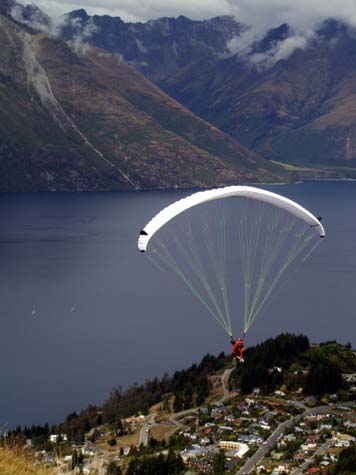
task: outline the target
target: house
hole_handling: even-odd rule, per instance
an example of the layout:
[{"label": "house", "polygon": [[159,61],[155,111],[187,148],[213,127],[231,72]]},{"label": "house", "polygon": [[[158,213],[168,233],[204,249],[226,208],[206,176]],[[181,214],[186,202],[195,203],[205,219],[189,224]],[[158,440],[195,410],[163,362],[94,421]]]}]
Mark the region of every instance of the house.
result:
[{"label": "house", "polygon": [[209,445],[211,442],[209,438],[205,437],[204,437],[200,439],[200,444],[204,446]]},{"label": "house", "polygon": [[279,465],[275,470],[278,472],[276,473],[282,474],[286,474],[290,472],[290,471],[287,465]]},{"label": "house", "polygon": [[241,442],[229,441],[219,441],[219,444],[218,444],[220,448],[225,449],[236,450],[236,452],[235,457],[242,458],[249,450],[249,448],[247,444],[239,443]]},{"label": "house", "polygon": [[184,462],[188,462],[190,459],[200,457],[206,454],[206,449],[202,448],[200,445],[196,444],[192,444],[192,445],[180,452],[180,454]]},{"label": "house", "polygon": [[[321,430],[330,430],[332,429],[332,425],[330,424],[323,423],[325,424],[321,424],[320,427]],[[355,426],[356,428],[356,423]]]},{"label": "house", "polygon": [[224,417],[224,419],[225,421],[230,422],[234,422],[235,420],[235,416],[231,414]]},{"label": "house", "polygon": [[250,407],[250,406],[254,406],[255,402],[255,400],[251,398],[246,398],[245,401],[246,404]]},{"label": "house", "polygon": [[51,434],[49,439],[51,443],[56,443],[61,440],[63,441],[67,441],[68,439],[66,434]]},{"label": "house", "polygon": [[259,424],[259,427],[264,430],[268,430],[267,431],[271,430],[271,426],[267,424],[263,423]]},{"label": "house", "polygon": [[356,438],[348,434],[344,434],[337,432],[332,432],[332,437],[335,442],[335,446],[338,447],[348,447],[352,444],[350,443],[355,443],[356,439]]},{"label": "house", "polygon": [[318,473],[319,473],[320,469],[317,467],[313,467],[309,469],[304,473],[312,475]]},{"label": "house", "polygon": [[318,445],[314,442],[308,442],[310,443],[302,444],[300,448],[304,451],[307,452],[311,450],[315,450],[317,446]]},{"label": "house", "polygon": [[356,428],[356,422],[353,422],[349,420],[347,420],[344,425],[346,426],[344,427],[350,428],[354,428],[352,429]]},{"label": "house", "polygon": [[205,424],[205,427],[210,427],[208,428],[214,427],[217,425],[215,423],[211,423],[209,422]]},{"label": "house", "polygon": [[93,447],[88,447],[86,446],[82,448],[81,451],[83,455],[92,456],[93,456],[99,452],[99,450],[97,448]]},{"label": "house", "polygon": [[233,431],[233,427],[229,426],[220,425],[218,429],[221,431]]}]

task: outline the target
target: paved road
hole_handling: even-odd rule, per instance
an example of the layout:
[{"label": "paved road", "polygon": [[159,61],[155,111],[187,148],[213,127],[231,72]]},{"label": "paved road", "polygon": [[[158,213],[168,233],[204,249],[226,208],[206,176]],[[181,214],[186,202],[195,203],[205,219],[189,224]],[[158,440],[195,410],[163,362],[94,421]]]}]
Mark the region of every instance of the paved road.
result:
[{"label": "paved road", "polygon": [[292,418],[280,424],[271,435],[264,444],[259,447],[259,448],[252,457],[250,457],[237,473],[236,475],[243,475],[248,474],[254,470],[255,466],[259,464],[262,459],[263,459],[267,452],[271,450],[276,443],[279,437],[287,428],[291,427],[294,422],[294,418]]},{"label": "paved road", "polygon": [[149,435],[151,426],[155,424],[154,417],[155,419],[155,414],[152,414],[148,416],[147,421],[144,422],[141,428],[139,438],[138,446],[142,444],[142,445],[147,446],[149,439]]},{"label": "paved road", "polygon": [[266,442],[261,446],[259,448],[253,456],[249,459],[246,462],[236,474],[237,475],[246,475],[253,471],[255,466],[257,466],[262,460],[268,451],[271,450],[276,443],[280,435],[289,427],[295,422],[297,422],[303,418],[306,415],[311,412],[316,412],[320,414],[330,413],[330,408],[327,406],[318,406],[318,407],[306,409],[304,413],[288,420],[280,424],[275,430]]},{"label": "paved road", "polygon": [[145,423],[144,423],[141,428],[140,432],[138,445],[142,445],[147,446],[149,438],[150,426],[149,424]]},{"label": "paved road", "polygon": [[229,379],[232,372],[234,371],[235,367],[231,368],[230,368],[224,371],[223,375],[221,377],[221,382],[224,392],[222,398],[217,402],[222,403],[229,398],[230,392],[229,394],[228,383]]},{"label": "paved road", "polygon": [[291,473],[291,475],[302,475],[304,470],[306,470],[318,455],[322,455],[323,454],[329,449],[333,441],[329,440],[328,441],[318,448],[316,452],[308,459],[298,468]]},{"label": "paved road", "polygon": [[176,432],[179,428],[180,429],[184,428],[184,425],[180,423],[178,419],[179,419],[186,415],[192,414],[197,412],[199,408],[193,408],[191,409],[185,410],[177,413],[170,417],[169,420],[175,427],[174,432],[173,430],[172,434]]},{"label": "paved road", "polygon": [[[185,426],[178,421],[184,416],[195,413],[199,410],[199,407],[179,412],[170,417],[169,420],[175,427],[174,431],[170,434],[174,434],[177,430],[181,429]],[[235,367],[225,370],[221,377],[221,382],[224,392],[222,398],[217,402],[222,403],[229,397],[228,382],[230,376]]]}]

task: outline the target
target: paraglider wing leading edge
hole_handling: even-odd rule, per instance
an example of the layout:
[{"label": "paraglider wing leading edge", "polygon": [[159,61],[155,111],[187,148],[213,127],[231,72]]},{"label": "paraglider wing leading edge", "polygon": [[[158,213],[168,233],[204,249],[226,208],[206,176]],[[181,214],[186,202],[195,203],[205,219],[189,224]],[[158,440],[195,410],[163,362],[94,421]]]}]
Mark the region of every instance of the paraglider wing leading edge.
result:
[{"label": "paraglider wing leading edge", "polygon": [[303,207],[294,201],[275,193],[265,190],[248,186],[231,186],[227,187],[198,192],[173,203],[158,213],[143,229],[140,233],[138,241],[138,249],[142,252],[146,252],[151,237],[163,226],[172,219],[192,207],[205,202],[230,197],[244,197],[270,204],[285,210],[295,215],[296,217],[301,219],[314,228],[321,238],[325,238],[325,230],[319,219]]}]

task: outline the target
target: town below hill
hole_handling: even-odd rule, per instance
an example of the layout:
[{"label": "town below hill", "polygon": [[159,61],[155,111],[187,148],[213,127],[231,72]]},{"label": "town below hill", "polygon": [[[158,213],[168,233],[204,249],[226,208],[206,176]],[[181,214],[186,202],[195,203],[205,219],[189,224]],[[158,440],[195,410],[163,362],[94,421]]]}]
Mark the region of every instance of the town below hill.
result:
[{"label": "town below hill", "polygon": [[3,435],[0,451],[20,450],[35,462],[40,474],[45,473],[53,475],[83,473],[94,475],[113,475],[236,474],[288,474],[353,475],[356,466],[356,355],[350,344],[342,345],[334,341],[312,346],[305,336],[284,334],[247,349],[245,363],[236,367],[231,358],[222,353],[216,357],[207,354],[199,364],[128,389],[115,388],[101,407],[90,406],[79,413],[69,414],[65,421],[51,428],[47,425],[18,428]]}]

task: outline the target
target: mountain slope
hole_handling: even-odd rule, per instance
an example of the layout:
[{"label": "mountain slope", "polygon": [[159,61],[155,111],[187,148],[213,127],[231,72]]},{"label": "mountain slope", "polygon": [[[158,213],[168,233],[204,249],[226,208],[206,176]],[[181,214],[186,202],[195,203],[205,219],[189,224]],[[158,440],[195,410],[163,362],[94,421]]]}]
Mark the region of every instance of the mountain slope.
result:
[{"label": "mountain slope", "polygon": [[[193,111],[211,122],[266,158],[298,164],[340,167],[356,167],[356,146],[354,130],[356,123],[356,107],[354,87],[356,76],[356,68],[353,60],[356,43],[354,35],[345,27],[332,22],[334,29],[327,24],[305,50],[297,50],[287,59],[277,62],[273,67],[259,69],[235,56],[230,58],[214,60],[204,66],[200,62],[181,72],[168,80],[161,81],[161,86]],[[198,90],[205,90],[204,96],[198,94]],[[206,84],[201,84],[202,74]]]},{"label": "mountain slope", "polygon": [[[259,70],[235,57],[209,63],[204,66],[200,63],[164,82],[163,87],[195,112],[218,126],[267,158],[302,164],[311,164],[342,166],[356,166],[356,151],[353,131],[356,123],[356,115],[354,86],[356,77],[356,70],[353,59],[356,42],[353,36],[345,29],[340,28],[330,36],[320,36],[305,50],[296,50],[290,58],[279,62],[272,68]],[[197,95],[196,81],[200,82],[199,88],[206,91],[204,97]],[[202,67],[205,85],[201,85]]]},{"label": "mountain slope", "polygon": [[227,53],[227,41],[239,34],[241,27],[233,18],[228,16],[218,17],[205,21],[193,21],[183,16],[176,18],[162,18],[142,23],[126,23],[117,17],[111,17],[107,15],[90,17],[84,9],[69,12],[60,32],[61,38],[67,41],[86,37],[90,43],[100,48],[113,52],[119,53],[128,64],[132,64],[147,77],[156,83],[167,77],[174,75],[183,68],[196,62],[197,58],[201,60],[206,59],[212,55],[223,55]]},{"label": "mountain slope", "polygon": [[254,180],[271,180],[281,177],[280,168],[271,166],[231,138],[186,110],[143,77],[133,68],[123,63],[117,56],[77,43],[75,52],[63,42],[38,33],[2,15],[0,19],[0,111],[2,118],[0,125],[0,190],[87,190],[150,187],[183,187],[219,185]]},{"label": "mountain slope", "polygon": [[[91,25],[93,31],[87,41],[120,54],[170,95],[196,114],[237,139],[266,158],[303,165],[317,165],[329,167],[356,167],[356,141],[354,131],[356,120],[356,105],[354,87],[356,76],[356,64],[354,60],[356,41],[354,32],[347,26],[332,20],[325,22],[303,48],[296,49],[290,56],[276,62],[253,64],[247,56],[233,55],[229,49],[232,39],[236,46],[242,41],[241,36],[242,26],[229,17],[216,18],[208,21],[194,22],[182,17],[177,19],[165,18],[145,23],[127,24],[116,18],[95,16],[90,18],[83,10],[71,13],[63,34],[66,39],[72,39],[81,34]],[[293,34],[287,25],[282,25],[277,29],[270,31],[264,39],[253,46],[253,52],[267,59],[279,43]]]}]

